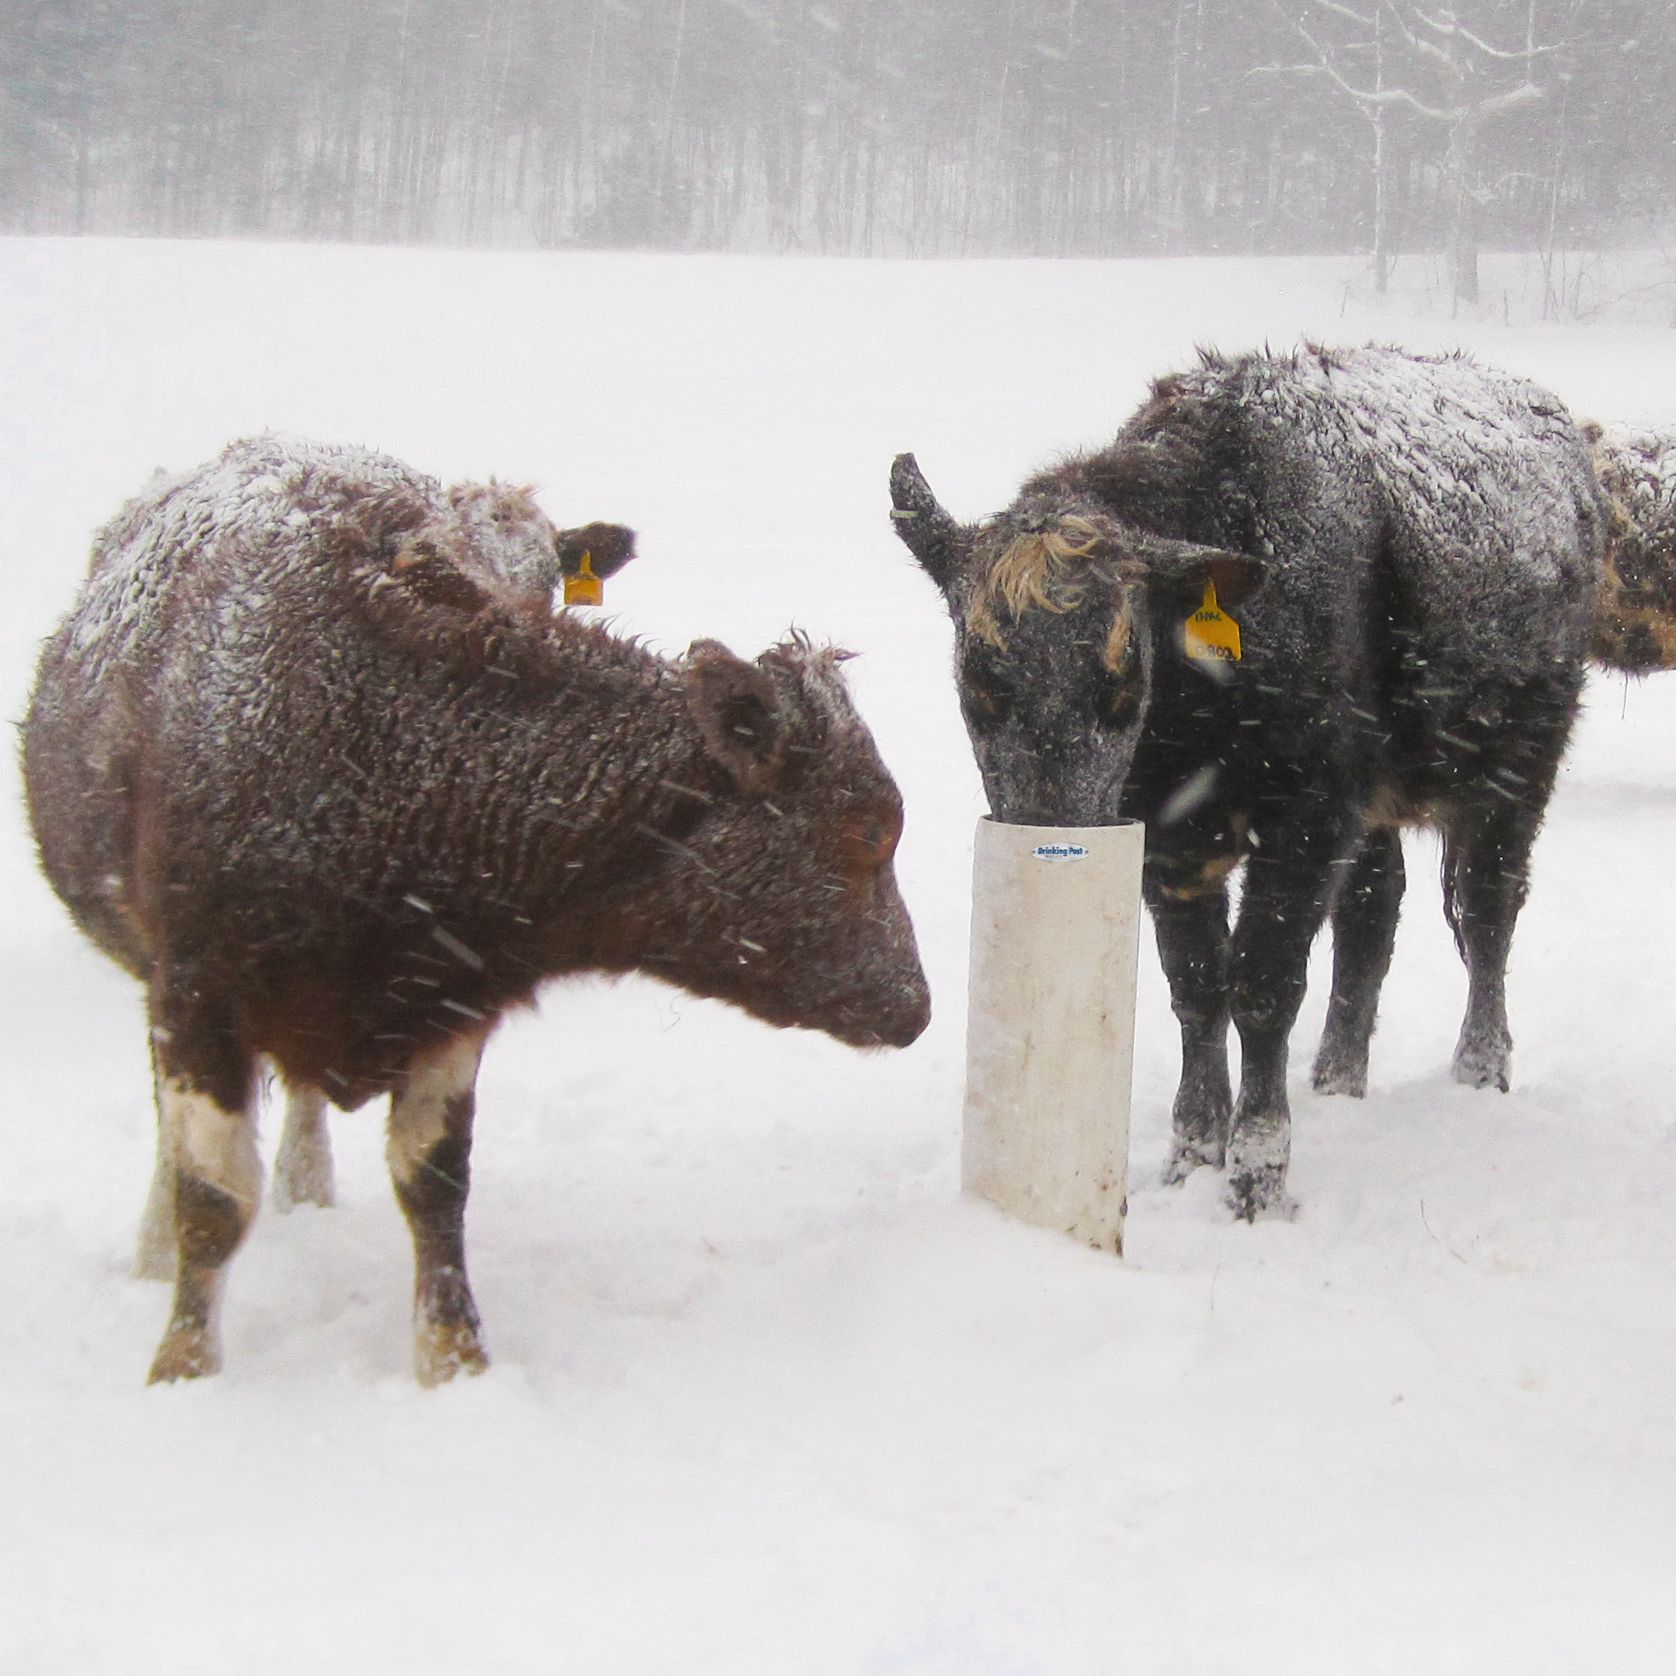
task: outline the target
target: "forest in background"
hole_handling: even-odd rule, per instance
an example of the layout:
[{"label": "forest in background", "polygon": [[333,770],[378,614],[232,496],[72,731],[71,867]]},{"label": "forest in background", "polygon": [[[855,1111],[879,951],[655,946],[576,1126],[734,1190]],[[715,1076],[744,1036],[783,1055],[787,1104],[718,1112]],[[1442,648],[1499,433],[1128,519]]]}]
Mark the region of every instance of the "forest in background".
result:
[{"label": "forest in background", "polygon": [[1670,0],[1464,0],[1454,9],[1396,0],[319,0],[0,0],[7,51],[0,83],[0,231],[928,256],[1205,254],[1368,250],[1380,281],[1397,250],[1446,251],[1459,298],[1473,296],[1479,248],[1583,249],[1667,233],[1676,191],[1676,37]]}]

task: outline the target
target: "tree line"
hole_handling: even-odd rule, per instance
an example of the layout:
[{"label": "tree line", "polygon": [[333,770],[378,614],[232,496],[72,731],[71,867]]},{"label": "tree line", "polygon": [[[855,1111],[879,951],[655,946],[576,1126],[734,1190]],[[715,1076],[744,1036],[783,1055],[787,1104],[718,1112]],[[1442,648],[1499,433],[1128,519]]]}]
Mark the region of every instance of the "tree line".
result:
[{"label": "tree line", "polygon": [[0,228],[24,231],[903,255],[1081,255],[1451,249],[1462,294],[1479,243],[1533,249],[1602,244],[1654,225],[1676,199],[1676,38],[1668,0],[1314,0],[355,0],[0,0],[9,60],[0,89]]}]

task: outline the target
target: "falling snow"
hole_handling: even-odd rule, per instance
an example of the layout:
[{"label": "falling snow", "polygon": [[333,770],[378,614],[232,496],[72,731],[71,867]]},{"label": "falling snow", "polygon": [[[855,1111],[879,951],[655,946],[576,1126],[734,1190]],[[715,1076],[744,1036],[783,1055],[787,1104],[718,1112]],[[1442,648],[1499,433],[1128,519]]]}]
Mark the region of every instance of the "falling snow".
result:
[{"label": "falling snow", "polygon": [[[828,265],[15,240],[0,247],[5,714],[18,716],[37,648],[82,579],[90,534],[162,461],[188,463],[269,425],[388,449],[456,479],[538,481],[561,523],[600,507],[637,525],[642,555],[612,587],[619,626],[676,652],[702,634],[754,649],[795,621],[862,654],[845,671],[908,805],[900,871],[934,986],[934,1024],[907,1053],[863,1056],[638,982],[566,992],[498,1036],[481,1084],[470,1238],[498,1365],[468,1388],[419,1393],[407,1373],[411,1256],[389,1193],[378,1115],[334,1116],[339,1208],[261,1216],[228,1297],[229,1372],[214,1389],[141,1389],[167,1294],[126,1274],[153,1146],[138,988],[84,947],[39,879],[18,808],[0,827],[0,966],[10,1004],[0,1248],[12,1280],[1,1336],[0,1668],[30,1676],[619,1671],[908,1676],[1135,1671],[1256,1676],[1663,1676],[1676,1635],[1676,1217],[1676,1045],[1667,961],[1676,915],[1661,884],[1676,765],[1676,679],[1596,682],[1545,828],[1509,979],[1523,1058],[1508,1096],[1454,1087],[1446,1065],[1464,986],[1436,895],[1434,846],[1410,841],[1410,893],[1364,1101],[1316,1099],[1297,1068],[1296,1223],[1230,1227],[1211,1179],[1161,1189],[1180,1037],[1150,948],[1142,944],[1127,1255],[1123,1264],[962,1202],[957,1190],[971,830],[984,805],[948,674],[949,625],[933,590],[888,532],[885,473],[911,447],[950,505],[992,507],[1027,469],[1098,436],[1194,345],[1395,338],[1527,373],[1586,415],[1676,425],[1676,343],[1666,329],[1505,326],[1347,305],[1342,262]],[[1318,1032],[1329,979],[1319,954],[1298,1043]]]}]

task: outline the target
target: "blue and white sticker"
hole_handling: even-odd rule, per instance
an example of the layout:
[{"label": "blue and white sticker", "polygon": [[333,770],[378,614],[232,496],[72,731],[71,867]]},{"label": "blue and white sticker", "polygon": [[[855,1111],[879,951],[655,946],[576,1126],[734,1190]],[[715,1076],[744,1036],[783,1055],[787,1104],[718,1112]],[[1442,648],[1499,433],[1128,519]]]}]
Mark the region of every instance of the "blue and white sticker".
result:
[{"label": "blue and white sticker", "polygon": [[1072,843],[1045,843],[1035,847],[1032,853],[1038,859],[1046,861],[1075,861],[1087,858],[1091,852],[1083,845]]}]

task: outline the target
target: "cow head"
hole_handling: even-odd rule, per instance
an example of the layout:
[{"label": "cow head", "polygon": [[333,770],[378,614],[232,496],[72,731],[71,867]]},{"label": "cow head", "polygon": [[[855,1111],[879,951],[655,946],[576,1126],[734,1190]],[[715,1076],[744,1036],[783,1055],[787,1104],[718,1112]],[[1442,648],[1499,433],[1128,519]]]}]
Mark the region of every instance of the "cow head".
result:
[{"label": "cow head", "polygon": [[893,517],[898,534],[943,593],[956,630],[956,671],[961,707],[994,817],[1014,824],[1089,825],[1113,822],[1146,717],[1153,682],[1154,620],[1161,611],[1181,620],[1200,602],[1206,581],[1215,582],[1221,603],[1233,604],[1260,581],[1260,563],[1240,553],[1157,537],[1116,519],[1098,503],[1055,488],[1028,488],[1006,512],[975,525],[961,525],[939,505],[911,455],[902,455],[891,470]]}]

